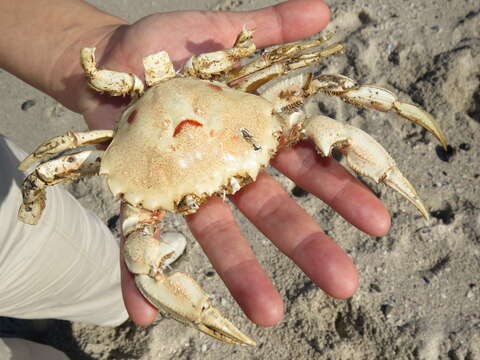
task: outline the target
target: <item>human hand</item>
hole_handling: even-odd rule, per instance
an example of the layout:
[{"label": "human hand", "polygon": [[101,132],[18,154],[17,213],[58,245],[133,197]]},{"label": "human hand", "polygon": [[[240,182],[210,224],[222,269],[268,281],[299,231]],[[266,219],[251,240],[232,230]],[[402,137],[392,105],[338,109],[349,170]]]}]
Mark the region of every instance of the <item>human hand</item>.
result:
[{"label": "human hand", "polygon": [[[135,24],[106,27],[105,33],[96,44],[82,44],[82,46],[97,46],[98,67],[125,72],[131,72],[143,78],[142,57],[165,49],[177,68],[193,54],[217,50],[231,46],[243,26],[256,29],[254,41],[258,48],[301,39],[321,30],[328,21],[329,11],[321,1],[295,0],[257,11],[245,13],[178,12],[153,15],[142,19]],[[331,296],[342,298],[350,297],[359,286],[354,266],[346,254],[328,237],[323,233],[318,224],[266,173],[261,173],[256,182],[242,189],[230,198],[249,220],[285,254],[291,258],[318,286]],[[283,315],[283,303],[278,293],[256,259],[250,247],[240,231],[227,204],[218,198],[212,198],[197,213],[186,217],[189,227],[231,293],[248,317],[257,324],[267,326],[277,323]],[[271,164],[300,186],[325,202],[352,224],[368,234],[382,236],[388,231],[390,224],[389,215],[379,200],[364,186],[332,159],[320,158],[309,143],[302,143],[294,147],[281,150]],[[78,105],[90,128],[111,128],[125,104],[122,99],[113,99],[85,90]],[[157,312],[137,290],[130,273],[123,267],[122,284],[126,306],[132,319],[138,324],[147,325],[155,319]]]}]

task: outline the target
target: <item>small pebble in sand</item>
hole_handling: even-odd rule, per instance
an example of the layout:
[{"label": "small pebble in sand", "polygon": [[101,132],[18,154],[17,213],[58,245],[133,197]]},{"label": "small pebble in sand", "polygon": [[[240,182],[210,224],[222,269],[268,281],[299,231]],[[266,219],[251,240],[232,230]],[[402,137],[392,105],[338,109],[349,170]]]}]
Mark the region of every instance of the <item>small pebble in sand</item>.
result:
[{"label": "small pebble in sand", "polygon": [[451,161],[456,153],[456,152],[455,148],[449,145],[446,151],[443,147],[439,146],[436,147],[436,151],[437,155],[442,161],[449,162]]},{"label": "small pebble in sand", "polygon": [[21,104],[21,108],[23,111],[27,111],[36,104],[35,100],[30,99],[25,101]]}]

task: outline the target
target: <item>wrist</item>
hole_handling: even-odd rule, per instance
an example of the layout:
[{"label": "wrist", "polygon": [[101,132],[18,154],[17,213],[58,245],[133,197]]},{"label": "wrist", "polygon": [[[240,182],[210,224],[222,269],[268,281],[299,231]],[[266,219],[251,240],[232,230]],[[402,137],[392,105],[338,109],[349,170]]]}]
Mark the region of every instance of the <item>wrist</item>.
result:
[{"label": "wrist", "polygon": [[119,18],[110,15],[101,11],[81,0],[24,0],[20,1],[0,0],[0,32],[5,36],[0,37],[0,66],[19,78],[53,97],[73,111],[81,111],[80,100],[88,94],[79,60],[81,47],[88,46],[99,46],[98,54],[100,58],[105,46],[114,32],[127,22]]}]

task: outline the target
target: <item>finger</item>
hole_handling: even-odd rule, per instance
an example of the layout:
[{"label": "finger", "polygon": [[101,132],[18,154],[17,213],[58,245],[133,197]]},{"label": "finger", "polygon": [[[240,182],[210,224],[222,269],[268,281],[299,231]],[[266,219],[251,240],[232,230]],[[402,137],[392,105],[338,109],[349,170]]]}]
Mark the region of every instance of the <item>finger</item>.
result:
[{"label": "finger", "polygon": [[156,319],[158,311],[155,307],[148,302],[138,289],[134,281],[134,275],[128,271],[122,257],[120,262],[121,270],[121,283],[123,299],[128,313],[132,321],[141,326],[146,326],[152,323]]},{"label": "finger", "polygon": [[351,296],[358,287],[358,280],[354,266],[348,256],[329,237],[324,234],[316,222],[294,201],[288,195],[272,177],[265,173],[261,173],[255,183],[243,188],[239,192],[232,196],[232,200],[235,204],[254,225],[263,233],[285,254],[289,257],[321,288],[330,295],[339,298],[345,298]]},{"label": "finger", "polygon": [[280,321],[283,314],[283,304],[280,296],[261,267],[247,242],[242,235],[227,204],[218,198],[212,198],[196,213],[185,218],[193,234],[202,247],[205,253],[233,296],[250,320],[261,326],[271,326]]},{"label": "finger", "polygon": [[272,161],[272,165],[292,180],[299,186],[315,195],[330,206],[353,225],[370,235],[377,236],[384,236],[390,229],[390,216],[384,205],[366,186],[361,183],[332,158],[324,158],[317,154],[311,143],[303,142],[294,147],[282,149]]},{"label": "finger", "polygon": [[[133,25],[150,31],[154,30],[155,37],[162,33],[174,31],[176,41],[165,41],[161,36],[156,41],[154,36],[150,42],[142,43],[142,53],[150,54],[163,50],[167,52],[175,66],[181,66],[191,55],[220,50],[232,46],[240,31],[245,27],[255,29],[254,42],[258,48],[298,40],[318,32],[324,28],[329,21],[330,11],[323,1],[315,0],[292,0],[274,6],[252,11],[238,12],[203,12],[193,11],[158,14],[143,19]],[[140,56],[136,53],[132,53],[127,57],[133,71],[142,69]],[[186,24],[179,28],[177,24]],[[139,37],[143,34],[139,33]]]},{"label": "finger", "polygon": [[296,0],[281,3],[274,6],[252,11],[244,12],[218,13],[218,16],[224,17],[235,29],[235,35],[244,26],[255,29],[254,41],[257,47],[264,47],[297,40],[307,37],[320,31],[326,26],[330,18],[330,11],[328,7],[324,2],[315,0]]}]

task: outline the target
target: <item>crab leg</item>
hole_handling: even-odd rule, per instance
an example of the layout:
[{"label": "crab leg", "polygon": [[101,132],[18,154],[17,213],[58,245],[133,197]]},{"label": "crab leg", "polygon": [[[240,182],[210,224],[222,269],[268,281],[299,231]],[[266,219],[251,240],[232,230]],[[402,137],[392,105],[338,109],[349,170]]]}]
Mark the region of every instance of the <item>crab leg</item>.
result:
[{"label": "crab leg", "polygon": [[95,150],[89,150],[62,156],[48,161],[37,166],[35,170],[24,180],[22,188],[23,203],[20,208],[18,214],[18,219],[25,223],[34,225],[38,222],[45,206],[46,194],[46,187],[71,180],[79,177],[92,175],[98,172],[103,151]]},{"label": "crab leg", "polygon": [[81,48],[81,62],[84,72],[88,79],[88,85],[93,89],[101,93],[105,92],[112,96],[124,96],[129,95],[134,97],[142,94],[144,90],[144,86],[143,83],[136,75],[122,72],[118,72],[104,69],[97,69],[97,66],[94,53],[96,48]]},{"label": "crab leg", "polygon": [[168,53],[164,51],[160,51],[162,52],[144,57],[143,62],[145,74],[145,79],[146,85],[150,87],[155,85],[162,81],[175,77],[176,73],[173,64],[170,59]]},{"label": "crab leg", "polygon": [[366,133],[359,129],[352,126],[340,123],[326,116],[315,116],[305,120],[305,135],[313,139],[319,152],[325,156],[329,156],[333,147],[337,148],[345,154],[348,165],[356,172],[369,177],[377,182],[381,182],[392,188],[413,203],[424,217],[428,219],[428,212],[413,187],[406,178],[402,175],[395,162],[383,147],[376,141]]},{"label": "crab leg", "polygon": [[242,66],[238,69],[233,69],[227,72],[223,81],[228,82],[229,83],[266,68],[277,62],[283,61],[294,56],[303,51],[310,48],[319,46],[332,38],[333,34],[329,32],[327,35],[316,38],[316,39],[285,44],[274,49],[266,50],[263,54]]},{"label": "crab leg", "polygon": [[186,273],[178,272],[168,275],[163,272],[168,264],[176,260],[181,254],[185,247],[185,240],[183,236],[175,238],[171,241],[159,240],[154,237],[155,225],[163,218],[164,212],[152,212],[134,207],[123,201],[121,210],[122,226],[123,233],[126,239],[123,250],[125,262],[130,271],[135,274],[135,282],[141,293],[162,313],[180,322],[193,327],[221,341],[234,344],[255,345],[255,343],[241,332],[232,324],[215,308],[211,304],[208,296],[198,284]]},{"label": "crab leg", "polygon": [[32,153],[27,156],[17,167],[21,171],[27,171],[31,166],[47,157],[66,150],[75,148],[84,145],[98,144],[110,140],[113,136],[113,130],[93,130],[95,131],[81,132],[72,132],[70,131],[63,135],[55,137],[42,144]]},{"label": "crab leg", "polygon": [[321,91],[329,95],[339,96],[345,102],[361,107],[369,108],[384,112],[387,112],[393,109],[402,117],[423,127],[437,138],[444,148],[447,149],[448,145],[446,138],[436,120],[427,112],[415,105],[401,102],[399,102],[394,94],[387,90],[382,88],[370,85],[358,85],[350,78],[340,75],[322,75],[314,79],[311,84],[310,93]]},{"label": "crab leg", "polygon": [[233,47],[226,49],[213,52],[205,53],[192,56],[184,65],[182,72],[190,76],[205,79],[210,79],[234,67],[239,59],[245,57],[252,55],[256,49],[255,45],[252,40],[253,35],[253,31],[245,28],[238,35]]},{"label": "crab leg", "polygon": [[300,54],[292,57],[287,57],[279,61],[274,63],[270,66],[247,75],[239,79],[232,79],[228,84],[239,90],[254,93],[260,86],[273,79],[298,69],[306,67],[319,62],[323,58],[331,55],[344,49],[343,44],[335,44],[327,48],[304,54]]},{"label": "crab leg", "polygon": [[[281,80],[275,83],[266,85],[259,94],[261,96],[271,102],[274,106],[275,111],[280,114],[286,119],[293,112],[299,112],[300,108],[304,103],[305,99],[310,95],[308,91],[310,88],[313,78],[313,74],[303,72]],[[291,124],[287,127],[290,128]]]}]

